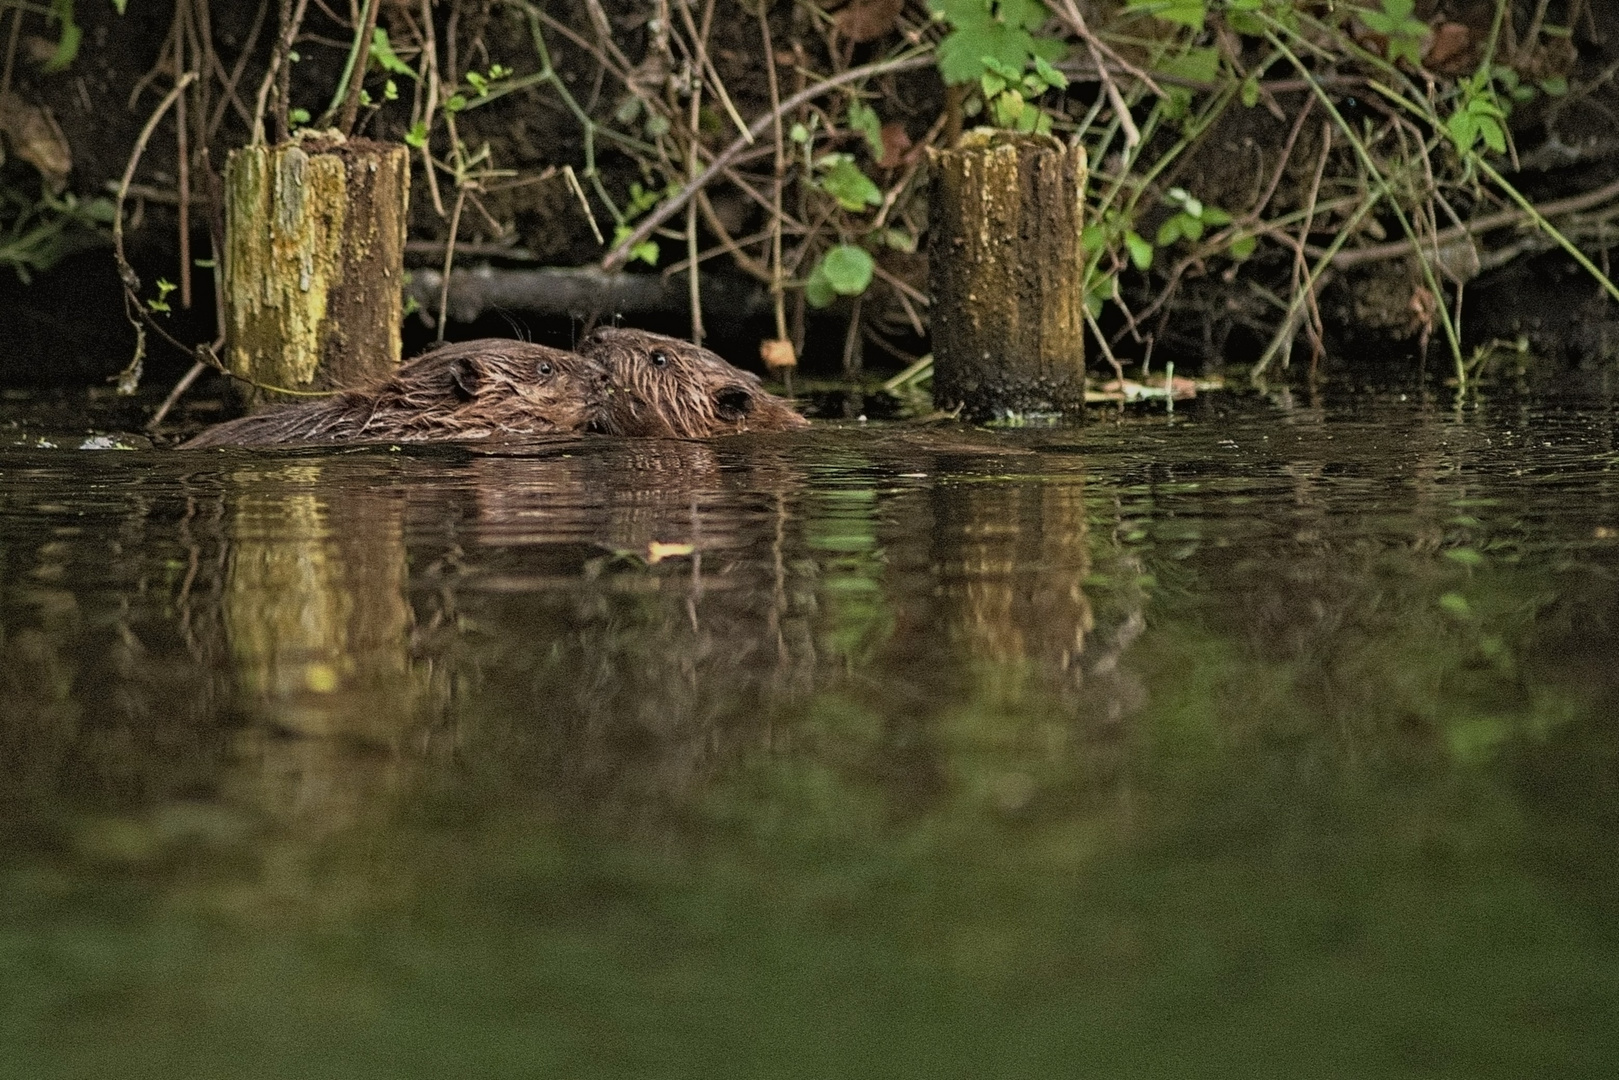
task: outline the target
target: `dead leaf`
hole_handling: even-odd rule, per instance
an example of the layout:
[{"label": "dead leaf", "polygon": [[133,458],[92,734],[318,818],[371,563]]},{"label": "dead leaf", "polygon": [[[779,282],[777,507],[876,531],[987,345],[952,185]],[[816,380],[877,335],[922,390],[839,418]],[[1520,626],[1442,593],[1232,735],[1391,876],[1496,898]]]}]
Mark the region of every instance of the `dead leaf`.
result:
[{"label": "dead leaf", "polygon": [[1469,72],[1476,66],[1476,58],[1472,56],[1473,34],[1467,26],[1457,22],[1447,21],[1440,23],[1434,28],[1424,55],[1424,66],[1439,74],[1459,75]]},{"label": "dead leaf", "polygon": [[882,157],[877,163],[880,168],[889,169],[897,168],[909,161],[908,151],[912,149],[912,141],[901,124],[890,122],[882,125],[881,138],[883,149]]},{"label": "dead leaf", "polygon": [[797,363],[795,351],[792,342],[786,339],[771,339],[760,342],[760,355],[767,368],[773,371],[797,367]]},{"label": "dead leaf", "polygon": [[834,25],[838,35],[843,39],[856,43],[864,43],[876,40],[890,32],[897,22],[904,6],[904,0],[852,0],[834,15]]},{"label": "dead leaf", "polygon": [[28,103],[14,93],[0,97],[0,132],[4,133],[15,155],[36,167],[54,194],[65,188],[72,166],[71,148],[49,109]]}]

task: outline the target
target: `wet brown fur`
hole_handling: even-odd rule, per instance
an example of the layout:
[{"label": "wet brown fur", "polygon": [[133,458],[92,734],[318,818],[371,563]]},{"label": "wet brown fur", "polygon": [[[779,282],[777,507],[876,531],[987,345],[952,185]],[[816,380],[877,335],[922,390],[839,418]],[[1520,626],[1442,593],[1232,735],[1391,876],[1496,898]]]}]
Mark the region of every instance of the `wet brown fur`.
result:
[{"label": "wet brown fur", "polygon": [[711,351],[681,340],[639,330],[609,327],[596,329],[578,345],[579,354],[605,365],[611,378],[611,398],[605,421],[606,430],[615,435],[700,438],[740,433],[794,430],[809,426],[787,401],[766,391],[757,376],[732,366]]},{"label": "wet brown fur", "polygon": [[608,395],[607,371],[600,363],[560,350],[517,340],[483,339],[444,346],[408,362],[387,378],[330,396],[211,426],[181,448],[302,443],[468,440],[504,433],[533,434],[603,429]]}]

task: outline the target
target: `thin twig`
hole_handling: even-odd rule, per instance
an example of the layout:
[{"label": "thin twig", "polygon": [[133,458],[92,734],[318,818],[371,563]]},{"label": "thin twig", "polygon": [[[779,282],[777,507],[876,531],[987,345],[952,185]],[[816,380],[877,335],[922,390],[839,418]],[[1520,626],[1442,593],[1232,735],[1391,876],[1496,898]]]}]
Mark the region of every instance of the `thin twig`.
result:
[{"label": "thin twig", "polygon": [[[607,270],[618,269],[627,261],[633,248],[647,239],[660,227],[683,208],[695,192],[703,187],[748,148],[750,142],[739,136],[703,171],[678,192],[664,200],[644,217],[625,239],[604,257],[600,265]],[[774,119],[842,85],[879,75],[928,67],[936,61],[930,52],[911,53],[849,69],[812,85],[784,100],[749,126],[748,133],[755,139],[771,126]]]},{"label": "thin twig", "polygon": [[357,116],[374,33],[381,4],[380,0],[366,0],[365,17],[356,42],[355,53],[351,59],[353,66],[350,76],[346,96],[337,124],[337,129],[345,136],[352,135]]}]

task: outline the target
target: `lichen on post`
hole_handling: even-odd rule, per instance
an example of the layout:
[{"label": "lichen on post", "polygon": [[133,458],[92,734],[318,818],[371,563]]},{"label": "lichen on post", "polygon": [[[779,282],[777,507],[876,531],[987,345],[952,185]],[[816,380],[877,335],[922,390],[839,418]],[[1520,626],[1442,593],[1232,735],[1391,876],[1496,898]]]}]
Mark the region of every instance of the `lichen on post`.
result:
[{"label": "lichen on post", "polygon": [[1087,175],[1085,150],[1046,136],[979,129],[964,135],[957,148],[933,153],[929,259],[935,403],[979,421],[1053,415],[1080,418],[1084,402],[1083,194]]},{"label": "lichen on post", "polygon": [[[227,335],[226,363],[234,373],[259,386],[304,391],[351,385],[390,372],[400,361],[404,251],[409,195],[408,149],[329,133],[306,133],[274,148],[255,144],[232,152],[226,170],[226,242],[224,288]],[[278,395],[254,389],[247,398],[255,403]]]}]

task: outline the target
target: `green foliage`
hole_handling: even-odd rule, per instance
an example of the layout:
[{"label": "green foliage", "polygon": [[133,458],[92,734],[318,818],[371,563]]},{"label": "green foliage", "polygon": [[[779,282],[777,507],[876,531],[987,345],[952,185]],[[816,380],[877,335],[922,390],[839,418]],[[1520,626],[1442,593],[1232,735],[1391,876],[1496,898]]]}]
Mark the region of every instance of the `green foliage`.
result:
[{"label": "green foliage", "polygon": [[939,69],[946,82],[952,84],[974,82],[984,74],[990,59],[1022,71],[1037,58],[1049,62],[1062,58],[1067,48],[1059,39],[1035,36],[1050,17],[1050,12],[1041,0],[929,0],[930,9],[952,27],[937,49]]},{"label": "green foliage", "polygon": [[46,61],[42,69],[47,72],[59,72],[68,68],[77,56],[83,33],[74,18],[74,0],[52,0],[49,10],[49,18],[61,25],[61,35],[53,53]]},{"label": "green foliage", "polygon": [[487,97],[492,85],[508,77],[512,74],[511,70],[498,63],[492,65],[486,75],[475,71],[466,72],[465,78],[478,97]]},{"label": "green foliage", "polygon": [[812,305],[819,308],[828,306],[839,296],[859,296],[869,287],[875,268],[874,258],[865,249],[851,244],[841,244],[827,250],[805,283],[805,297]]},{"label": "green foliage", "polygon": [[1460,98],[1458,106],[1445,123],[1446,130],[1462,155],[1467,156],[1481,140],[1490,151],[1501,153],[1506,149],[1505,124],[1508,106],[1497,95],[1489,72],[1481,70],[1459,84]]},{"label": "green foliage", "polygon": [[1357,17],[1369,30],[1387,38],[1386,54],[1391,63],[1404,59],[1414,67],[1420,66],[1422,59],[1422,42],[1429,29],[1424,22],[1414,16],[1414,0],[1381,0],[1381,10],[1362,9],[1357,12]]},{"label": "green foliage", "polygon": [[984,57],[985,72],[980,76],[979,87],[997,126],[1025,132],[1050,133],[1053,117],[1030,102],[1050,90],[1066,89],[1069,80],[1040,56],[1033,59],[1034,70],[1028,72],[990,57]]},{"label": "green foliage", "polygon": [[[613,241],[615,247],[633,232],[632,221],[658,204],[662,199],[675,193],[679,189],[672,183],[660,191],[649,189],[638,181],[630,184],[630,199],[624,210],[623,219],[616,225]],[[655,267],[659,256],[659,250],[655,240],[648,239],[631,248],[631,261],[640,261]]]},{"label": "green foliage", "polygon": [[850,130],[861,133],[865,138],[875,160],[881,160],[884,155],[884,146],[882,138],[882,123],[875,110],[858,98],[853,98],[850,103],[847,118],[847,123]]},{"label": "green foliage", "polygon": [[1182,188],[1176,187],[1170,189],[1166,196],[1167,201],[1178,207],[1178,212],[1163,223],[1156,236],[1156,244],[1161,247],[1170,246],[1183,238],[1195,242],[1201,239],[1206,227],[1221,227],[1230,223],[1232,219],[1230,214],[1218,208],[1206,205]]},{"label": "green foliage", "polygon": [[408,77],[414,80],[418,78],[417,72],[398,57],[393,48],[386,29],[379,26],[374,31],[370,55],[371,61],[386,72]]},{"label": "green foliage", "polygon": [[875,183],[860,170],[851,155],[844,153],[828,153],[816,162],[817,175],[814,180],[815,185],[833,197],[844,210],[858,212],[883,204],[882,193]]},{"label": "green foliage", "polygon": [[57,196],[46,191],[35,201],[8,187],[0,187],[0,257],[0,265],[10,266],[22,283],[27,284],[34,273],[43,272],[71,253],[105,242],[109,235],[106,228],[113,221],[115,210],[113,202],[104,196],[82,201],[70,192]]},{"label": "green foliage", "polygon": [[1132,14],[1145,14],[1187,27],[1198,34],[1203,30],[1206,17],[1206,5],[1204,0],[1130,0],[1125,9]]},{"label": "green foliage", "polygon": [[177,285],[160,277],[155,283],[158,290],[158,297],[147,299],[146,304],[149,310],[155,313],[170,313],[172,309],[166,298],[177,289]]}]

